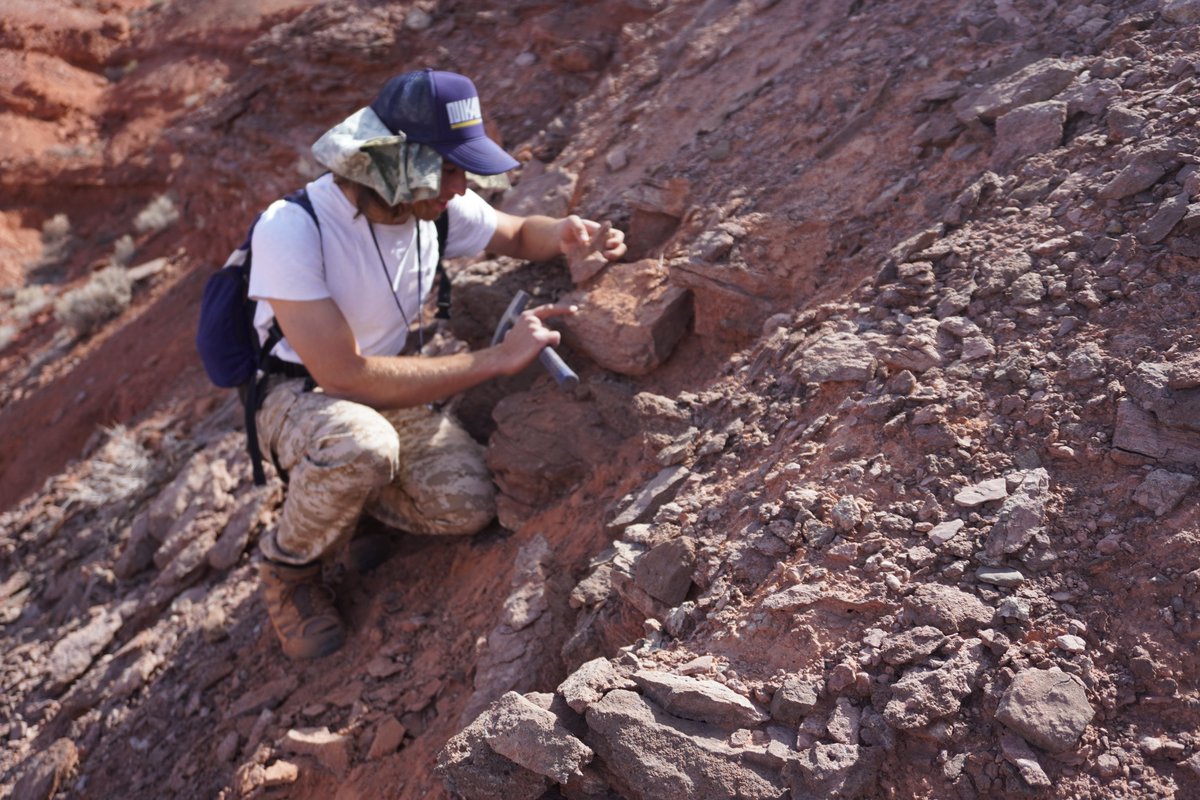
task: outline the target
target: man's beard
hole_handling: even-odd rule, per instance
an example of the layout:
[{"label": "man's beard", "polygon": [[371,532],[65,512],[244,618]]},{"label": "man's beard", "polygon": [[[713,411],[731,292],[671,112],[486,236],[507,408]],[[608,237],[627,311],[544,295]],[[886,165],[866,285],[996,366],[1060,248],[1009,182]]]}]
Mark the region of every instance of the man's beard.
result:
[{"label": "man's beard", "polygon": [[425,221],[433,221],[437,219],[442,212],[441,205],[439,201],[432,199],[413,201],[410,205],[413,214],[419,219]]}]

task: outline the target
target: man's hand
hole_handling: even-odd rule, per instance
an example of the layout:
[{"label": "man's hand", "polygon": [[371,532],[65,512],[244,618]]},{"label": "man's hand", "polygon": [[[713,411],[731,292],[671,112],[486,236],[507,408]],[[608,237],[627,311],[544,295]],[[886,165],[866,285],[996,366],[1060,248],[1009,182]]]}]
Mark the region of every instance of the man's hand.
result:
[{"label": "man's hand", "polygon": [[615,261],[624,255],[627,248],[624,242],[624,232],[607,224],[602,225],[594,221],[584,219],[576,215],[569,215],[559,222],[561,252],[569,258],[580,258],[593,251],[601,253],[608,261]]},{"label": "man's hand", "polygon": [[545,305],[524,311],[515,321],[502,340],[494,349],[498,356],[498,364],[501,374],[510,375],[518,373],[534,360],[545,347],[554,347],[560,343],[561,334],[545,325],[545,321],[555,317],[573,315],[577,310],[576,306],[565,307]]},{"label": "man's hand", "polygon": [[288,340],[318,384],[326,393],[381,409],[409,407],[442,400],[497,376],[515,374],[536,358],[544,347],[558,343],[561,335],[543,324],[545,319],[574,313],[574,308],[543,306],[523,313],[501,344],[480,350],[427,358],[414,356],[363,356],[359,350],[351,329],[333,300],[327,298],[313,301],[288,301],[268,299]]},{"label": "man's hand", "polygon": [[547,261],[559,255],[569,255],[581,247],[585,253],[595,250],[602,253],[607,260],[614,261],[625,255],[624,233],[618,229],[573,215],[558,219],[539,215],[520,217],[497,211],[497,228],[487,247],[489,252],[532,261]]}]

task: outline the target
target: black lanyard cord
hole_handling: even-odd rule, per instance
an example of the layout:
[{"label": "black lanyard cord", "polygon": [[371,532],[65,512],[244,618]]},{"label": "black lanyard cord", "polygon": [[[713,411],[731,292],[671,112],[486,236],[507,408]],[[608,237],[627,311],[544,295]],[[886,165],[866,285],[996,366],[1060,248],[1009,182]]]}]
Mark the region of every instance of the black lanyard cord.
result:
[{"label": "black lanyard cord", "polygon": [[[418,341],[419,345],[418,354],[423,350],[423,304],[421,296],[423,288],[422,261],[421,256],[421,237],[420,220],[415,218],[414,223],[416,227],[416,257],[418,269],[418,283],[417,287],[418,301]],[[379,244],[371,221],[368,218],[367,223],[391,295],[405,323],[406,337],[411,325],[393,286],[392,278],[389,272]]]}]

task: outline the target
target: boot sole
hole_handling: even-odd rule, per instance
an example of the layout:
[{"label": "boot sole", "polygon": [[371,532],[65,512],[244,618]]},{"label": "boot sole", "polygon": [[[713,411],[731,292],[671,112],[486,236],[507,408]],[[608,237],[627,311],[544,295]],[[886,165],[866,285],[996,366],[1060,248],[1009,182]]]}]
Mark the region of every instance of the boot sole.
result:
[{"label": "boot sole", "polygon": [[293,660],[309,660],[323,657],[338,651],[344,646],[346,637],[344,630],[338,630],[335,635],[331,635],[320,639],[286,643],[281,642],[281,646],[286,656]]}]

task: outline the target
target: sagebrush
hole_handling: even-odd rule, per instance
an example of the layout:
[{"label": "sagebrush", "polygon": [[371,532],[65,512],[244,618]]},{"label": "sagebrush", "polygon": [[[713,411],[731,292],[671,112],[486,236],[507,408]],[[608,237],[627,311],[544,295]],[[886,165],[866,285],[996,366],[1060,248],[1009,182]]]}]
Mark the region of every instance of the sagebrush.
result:
[{"label": "sagebrush", "polygon": [[60,322],[73,330],[77,336],[86,336],[96,331],[102,324],[119,315],[128,308],[132,300],[132,282],[125,267],[113,265],[95,273],[85,285],[64,294],[55,304],[56,317]]}]

